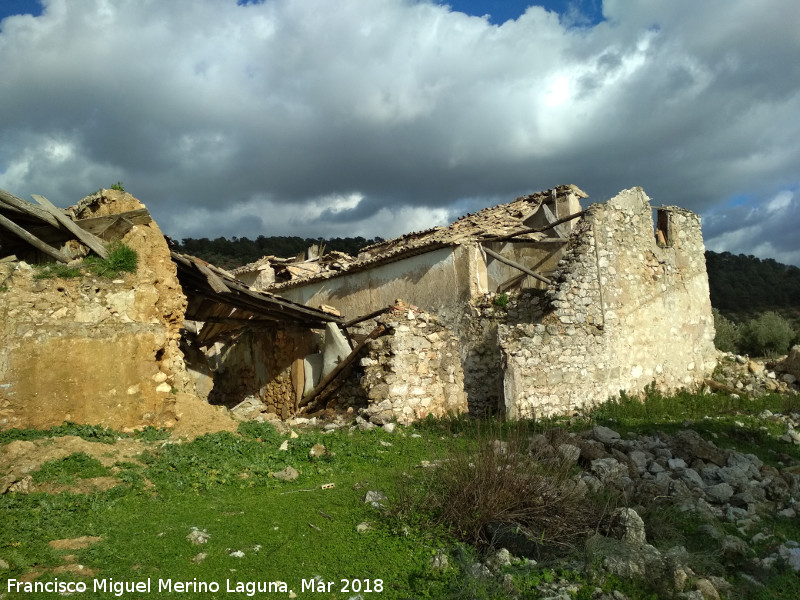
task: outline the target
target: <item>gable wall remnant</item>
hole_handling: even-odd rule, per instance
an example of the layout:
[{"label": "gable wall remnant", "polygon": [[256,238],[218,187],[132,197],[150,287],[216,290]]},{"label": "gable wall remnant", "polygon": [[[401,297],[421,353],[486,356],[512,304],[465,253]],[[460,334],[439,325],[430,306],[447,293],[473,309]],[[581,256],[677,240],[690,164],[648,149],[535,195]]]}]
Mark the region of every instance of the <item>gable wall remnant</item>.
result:
[{"label": "gable wall remnant", "polygon": [[673,206],[666,209],[670,224],[670,236],[663,244],[657,244],[650,201],[640,187],[624,191],[604,205],[592,205],[571,238],[570,245],[559,266],[559,273],[546,295],[552,309],[539,322],[497,326],[504,367],[504,399],[506,413],[512,417],[540,416],[568,412],[599,403],[622,392],[638,394],[650,383],[665,391],[696,385],[715,366],[714,333],[699,216]]},{"label": "gable wall remnant", "polygon": [[471,282],[469,248],[460,246],[437,248],[427,253],[407,257],[368,269],[345,273],[339,276],[281,289],[279,293],[282,297],[311,306],[328,305],[336,307],[345,318],[354,318],[393,304],[396,298],[437,311],[460,305],[469,298]]},{"label": "gable wall remnant", "polygon": [[[50,427],[68,421],[124,428],[174,425],[181,415],[177,404],[194,399],[194,387],[186,372],[180,347],[180,329],[186,304],[165,239],[154,222],[133,226],[120,241],[138,252],[139,264],[136,274],[125,273],[112,280],[88,274],[72,279],[36,279],[36,269],[24,262],[5,263],[3,290],[0,294],[0,322],[5,358],[0,368],[0,429],[15,427]],[[79,219],[144,208],[135,198],[122,192],[104,190],[83,200],[73,211]]]}]

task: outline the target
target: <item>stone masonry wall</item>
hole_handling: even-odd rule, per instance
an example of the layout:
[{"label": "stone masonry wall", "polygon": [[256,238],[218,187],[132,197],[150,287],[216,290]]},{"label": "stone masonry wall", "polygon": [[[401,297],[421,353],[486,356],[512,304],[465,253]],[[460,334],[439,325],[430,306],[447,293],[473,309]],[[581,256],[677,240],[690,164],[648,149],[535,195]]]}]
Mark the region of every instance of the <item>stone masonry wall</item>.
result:
[{"label": "stone masonry wall", "polygon": [[366,356],[360,360],[364,373],[361,379],[361,386],[366,392],[369,404],[362,412],[364,417],[377,424],[395,421],[406,424],[429,415],[440,417],[450,413],[456,414],[467,411],[467,402],[460,359],[458,339],[434,317],[413,306],[400,303],[377,320],[391,327],[388,333],[369,342]]},{"label": "stone masonry wall", "polygon": [[624,191],[604,205],[593,205],[571,236],[570,247],[560,263],[558,274],[547,295],[551,308],[539,323],[499,325],[498,332],[505,370],[504,382],[505,410],[510,417],[540,416],[568,412],[605,401],[623,391],[636,394],[652,383],[664,391],[695,385],[715,367],[714,333],[699,216],[672,206],[665,212],[670,224],[666,244],[657,244],[649,199],[639,187]]},{"label": "stone masonry wall", "polygon": [[[166,242],[155,223],[134,226],[121,240],[139,253],[139,271],[110,280],[89,274],[73,279],[35,279],[36,268],[21,261],[0,266],[0,329],[4,347],[0,362],[0,429],[15,427],[49,427],[69,421],[125,428],[149,425],[172,426],[179,417],[175,401],[193,398],[193,387],[185,371],[182,354],[179,348],[180,329],[186,304]],[[144,207],[133,196],[106,189],[82,201],[75,211],[80,217],[100,216]]]}]

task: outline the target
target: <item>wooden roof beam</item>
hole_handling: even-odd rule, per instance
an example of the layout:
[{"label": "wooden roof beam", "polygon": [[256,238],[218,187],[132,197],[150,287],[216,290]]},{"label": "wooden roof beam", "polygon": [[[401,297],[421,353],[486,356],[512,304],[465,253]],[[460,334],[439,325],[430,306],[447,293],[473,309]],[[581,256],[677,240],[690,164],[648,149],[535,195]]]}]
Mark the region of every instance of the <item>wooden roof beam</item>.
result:
[{"label": "wooden roof beam", "polygon": [[99,256],[103,259],[108,259],[108,253],[102,241],[92,234],[82,229],[56,207],[46,198],[40,195],[34,195],[31,196],[65,228],[75,236],[80,241],[86,245]]},{"label": "wooden roof beam", "polygon": [[3,227],[28,243],[56,260],[63,263],[69,263],[71,259],[59,251],[44,242],[4,216],[0,214],[0,227]]},{"label": "wooden roof beam", "polygon": [[514,261],[511,260],[488,248],[483,247],[484,252],[495,259],[521,271],[548,285],[551,285],[551,280]]}]

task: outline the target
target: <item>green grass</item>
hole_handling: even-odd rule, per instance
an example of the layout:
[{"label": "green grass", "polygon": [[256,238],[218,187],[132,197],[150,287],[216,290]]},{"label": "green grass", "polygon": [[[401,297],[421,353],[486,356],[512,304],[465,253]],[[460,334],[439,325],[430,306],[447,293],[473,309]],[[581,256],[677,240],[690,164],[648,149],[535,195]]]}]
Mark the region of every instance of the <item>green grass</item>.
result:
[{"label": "green grass", "polygon": [[94,255],[86,256],[80,264],[70,266],[60,263],[49,263],[36,266],[34,278],[38,280],[60,278],[75,278],[83,276],[87,272],[107,279],[118,277],[125,273],[135,273],[138,267],[138,255],[135,250],[120,242],[114,242],[109,245],[108,249],[109,253],[108,258],[104,259]]},{"label": "green grass", "polygon": [[77,267],[71,267],[61,263],[48,263],[50,264],[36,265],[37,268],[34,274],[34,279],[41,280],[59,278],[76,278],[82,276],[82,270]]},{"label": "green grass", "polygon": [[[426,565],[434,548],[451,543],[445,533],[424,528],[407,531],[362,500],[366,491],[374,488],[394,496],[397,469],[411,470],[428,453],[426,439],[384,434],[382,430],[367,432],[306,433],[291,441],[288,452],[278,450],[282,438],[268,425],[244,424],[241,437],[225,432],[200,437],[190,443],[158,445],[142,456],[145,467],[131,462],[118,464],[120,476],[127,484],[106,492],[85,496],[70,494],[3,495],[0,499],[0,556],[12,564],[12,571],[0,574],[0,579],[17,576],[33,565],[58,566],[60,556],[46,545],[48,540],[85,535],[104,536],[104,541],[77,553],[77,561],[101,572],[98,576],[119,579],[167,578],[223,582],[227,580],[286,580],[301,598],[300,581],[319,575],[338,584],[341,578],[382,579],[386,588],[381,597],[405,597],[446,585],[450,576],[430,575]],[[44,466],[38,478],[52,480],[58,472],[71,471],[76,477],[89,475],[87,461],[69,457]],[[295,482],[281,482],[268,475],[290,464],[302,473]],[[209,531],[209,543],[197,547],[185,539],[192,526]],[[330,454],[311,460],[307,452],[316,442],[325,444]],[[355,528],[362,520],[371,523],[371,530],[359,534]],[[201,551],[209,555],[201,565],[190,562]],[[244,558],[230,557],[229,550],[243,550]],[[348,598],[353,594],[336,594],[323,597]],[[321,484],[334,483],[335,488],[322,490]]]},{"label": "green grass", "polygon": [[90,272],[102,277],[111,278],[117,277],[124,273],[135,273],[138,267],[138,255],[136,251],[126,245],[119,242],[116,242],[109,245],[109,254],[107,259],[102,259],[96,256],[87,256],[83,262],[88,268]]},{"label": "green grass", "polygon": [[[483,557],[429,510],[404,512],[401,505],[410,495],[427,493],[432,469],[418,468],[422,461],[443,460],[475,450],[487,437],[509,439],[541,432],[553,427],[586,429],[593,423],[608,425],[625,435],[671,432],[690,426],[722,445],[753,453],[774,463],[781,452],[800,460],[796,447],[775,440],[779,432],[754,417],[765,408],[775,412],[798,411],[796,398],[772,395],[756,399],[680,394],[666,398],[652,391],[644,402],[624,396],[587,414],[580,424],[563,421],[500,423],[460,418],[438,421],[430,419],[388,435],[381,428],[366,432],[344,428],[328,434],[311,428],[293,440],[266,424],[242,423],[237,434],[222,432],[179,443],[165,439],[165,432],[151,429],[133,436],[152,442],[137,461],[118,462],[112,470],[123,484],[111,490],[89,494],[7,494],[0,496],[0,557],[10,564],[10,570],[0,572],[0,589],[5,590],[7,578],[17,578],[34,568],[58,567],[66,553],[48,547],[49,540],[89,535],[102,536],[102,541],[82,550],[70,550],[76,561],[98,571],[97,577],[122,581],[157,579],[218,581],[221,592],[206,597],[247,597],[225,592],[225,581],[284,581],[302,598],[349,598],[357,594],[340,592],[340,579],[382,580],[385,591],[361,596],[388,598],[508,598],[499,578],[476,579],[468,575],[471,564]],[[800,598],[796,575],[777,568],[771,573],[755,573],[767,586],[764,590],[748,589],[746,581],[735,579],[747,564],[726,564],[717,554],[712,539],[702,533],[700,520],[665,502],[644,512],[649,540],[661,549],[683,544],[700,573],[724,575],[743,591],[738,597],[767,598]],[[632,598],[653,597],[646,582],[617,581],[610,576],[596,581],[569,565],[569,559],[542,563],[533,569],[518,562],[504,569],[523,598],[537,598],[539,585],[564,578],[578,583],[578,598],[589,598],[595,586],[622,591]],[[107,473],[104,467],[87,455],[78,453],[46,464],[33,474],[35,481],[66,482]],[[14,440],[75,435],[102,443],[111,443],[123,434],[106,428],[68,424],[45,431],[11,430],[0,433],[0,444]],[[758,547],[760,557],[769,554],[776,543],[800,539],[800,525],[794,520],[765,515],[759,525],[775,536]],[[301,581],[317,576],[336,583],[329,594],[301,593]],[[367,490],[380,490],[389,497],[386,510],[376,509],[362,502]],[[440,573],[429,568],[430,559],[440,547],[446,549],[451,565]],[[301,472],[296,482],[282,482],[269,475],[289,465]],[[210,534],[207,544],[193,545],[186,538],[193,526]],[[325,445],[329,453],[314,460],[307,452],[318,442]],[[74,580],[72,574],[42,574],[41,580]],[[365,533],[355,531],[361,521],[371,524]],[[200,563],[191,561],[201,552],[208,556]],[[238,549],[245,554],[240,559],[229,554]],[[288,439],[288,451],[278,448]]]},{"label": "green grass", "polygon": [[777,414],[800,413],[800,396],[794,395],[768,394],[755,398],[744,396],[737,398],[723,393],[707,394],[695,394],[683,391],[669,397],[651,389],[643,400],[623,395],[618,399],[602,404],[586,416],[592,421],[615,429],[623,435],[631,433],[649,435],[660,432],[669,433],[688,428],[693,429],[722,448],[733,448],[745,453],[753,453],[767,463],[776,465],[780,454],[787,454],[800,461],[800,450],[795,446],[779,441],[778,437],[786,432],[786,426],[781,422],[758,419],[758,415],[765,409]]},{"label": "green grass", "polygon": [[66,422],[61,425],[46,429],[27,428],[23,429],[8,429],[0,432],[0,446],[16,440],[30,440],[65,436],[69,435],[80,437],[88,441],[112,444],[118,439],[127,438],[142,439],[146,441],[164,440],[170,437],[169,430],[148,427],[129,433],[120,432],[107,427],[79,424]]},{"label": "green grass", "polygon": [[64,458],[49,461],[42,464],[41,468],[33,474],[34,483],[53,482],[65,485],[75,483],[77,478],[89,478],[106,476],[110,474],[109,470],[96,459],[82,452],[76,452]]}]

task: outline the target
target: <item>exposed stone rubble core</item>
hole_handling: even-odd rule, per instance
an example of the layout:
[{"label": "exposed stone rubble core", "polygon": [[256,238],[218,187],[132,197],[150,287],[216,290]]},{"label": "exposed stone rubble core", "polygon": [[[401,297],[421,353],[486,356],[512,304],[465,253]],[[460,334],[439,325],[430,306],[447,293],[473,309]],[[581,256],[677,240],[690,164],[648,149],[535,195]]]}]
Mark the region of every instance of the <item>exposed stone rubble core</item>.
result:
[{"label": "exposed stone rubble core", "polygon": [[218,353],[214,347],[209,351],[214,381],[214,387],[208,397],[210,402],[230,406],[238,404],[245,398],[254,398],[262,403],[261,409],[253,413],[251,418],[257,419],[260,413],[264,413],[263,419],[275,414],[285,420],[294,413],[295,385],[292,378],[291,366],[294,359],[310,353],[316,347],[316,337],[308,328],[290,322],[262,324],[256,328],[241,333],[228,344],[221,344]]},{"label": "exposed stone rubble core", "polygon": [[537,289],[525,289],[518,292],[510,292],[499,295],[493,294],[477,297],[466,305],[466,313],[461,320],[460,351],[464,374],[464,388],[467,395],[470,414],[475,415],[495,414],[503,404],[504,393],[503,388],[504,372],[501,353],[498,343],[498,325],[510,326],[540,322],[545,312],[545,291]]},{"label": "exposed stone rubble core", "polygon": [[553,285],[546,291],[551,309],[539,323],[499,325],[498,332],[505,367],[504,392],[506,413],[513,418],[553,415],[600,403],[623,392],[636,394],[652,383],[663,391],[698,385],[715,367],[714,333],[699,216],[672,206],[658,212],[668,223],[664,245],[656,243],[651,205],[640,187],[622,192],[604,205],[591,205],[573,233]]},{"label": "exposed stone rubble core", "polygon": [[366,396],[368,404],[361,415],[377,425],[397,421],[404,424],[431,415],[438,417],[466,412],[467,404],[457,338],[434,317],[414,306],[400,302],[377,320],[389,327],[389,333],[369,342],[366,353],[360,363],[364,371],[360,384]]},{"label": "exposed stone rubble core", "polygon": [[[5,264],[8,277],[3,274],[5,291],[0,295],[0,326],[5,350],[0,360],[0,427],[51,427],[67,421],[105,425],[120,429],[148,426],[174,426],[181,415],[178,406],[199,403],[186,371],[179,343],[186,302],[164,237],[154,221],[134,225],[120,240],[139,254],[138,271],[110,280],[88,274],[74,279],[35,279],[35,269],[23,262]],[[77,218],[97,217],[144,208],[133,196],[120,191],[103,190],[82,200],[71,212]]]}]

